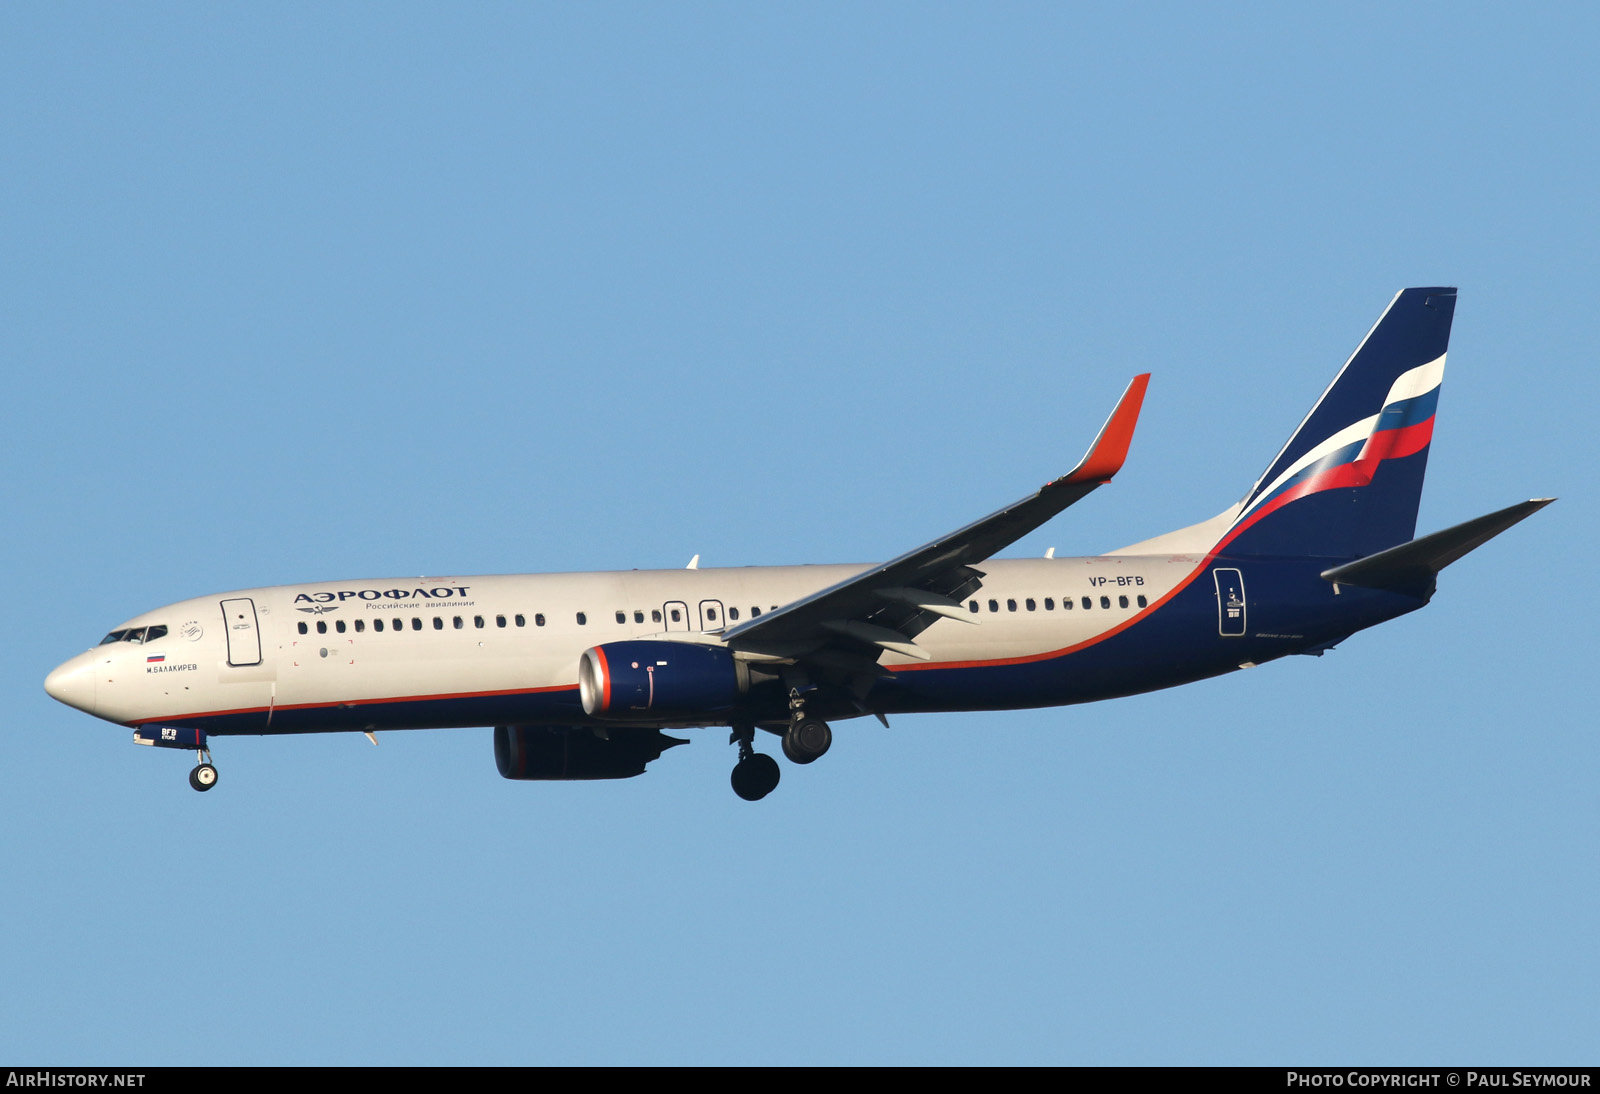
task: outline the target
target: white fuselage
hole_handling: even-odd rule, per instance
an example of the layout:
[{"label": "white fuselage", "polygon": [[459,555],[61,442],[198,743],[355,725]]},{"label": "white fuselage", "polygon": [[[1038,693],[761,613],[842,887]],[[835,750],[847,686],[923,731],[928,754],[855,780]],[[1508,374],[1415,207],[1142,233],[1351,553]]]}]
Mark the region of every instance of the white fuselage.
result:
[{"label": "white fuselage", "polygon": [[[274,712],[576,688],[581,653],[604,643],[645,637],[718,644],[717,633],[861,572],[861,565],[796,566],[340,581],[242,590],[179,602],[123,622],[118,631],[164,626],[167,633],[152,642],[111,641],[85,652],[51,673],[51,694],[108,721],[134,726],[228,712],[260,712],[259,727],[241,732],[274,732]],[[881,660],[889,671],[1030,657],[1087,643],[1146,614],[1203,563],[1203,556],[1135,556],[989,561],[982,589],[967,602],[975,626],[942,618],[916,639],[931,663],[889,652]],[[225,626],[224,603],[237,609]]]}]

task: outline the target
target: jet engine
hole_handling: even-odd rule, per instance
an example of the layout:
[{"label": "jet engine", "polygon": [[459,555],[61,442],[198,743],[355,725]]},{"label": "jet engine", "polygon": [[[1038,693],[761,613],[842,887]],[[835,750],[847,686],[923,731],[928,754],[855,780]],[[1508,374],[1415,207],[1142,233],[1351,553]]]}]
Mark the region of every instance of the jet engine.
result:
[{"label": "jet engine", "polygon": [[652,721],[700,718],[731,710],[751,688],[750,668],[725,648],[675,642],[651,641],[621,641],[590,648],[583,653],[579,667],[580,696],[585,714],[602,719]]}]

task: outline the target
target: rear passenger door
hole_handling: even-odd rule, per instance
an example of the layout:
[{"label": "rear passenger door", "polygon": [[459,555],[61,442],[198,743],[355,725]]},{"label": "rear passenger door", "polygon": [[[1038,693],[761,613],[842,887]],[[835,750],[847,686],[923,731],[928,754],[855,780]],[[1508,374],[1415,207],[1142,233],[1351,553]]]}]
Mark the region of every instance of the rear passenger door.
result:
[{"label": "rear passenger door", "polygon": [[1216,590],[1220,636],[1242,636],[1246,633],[1247,611],[1244,586],[1241,571],[1233,568],[1217,568],[1213,571]]}]

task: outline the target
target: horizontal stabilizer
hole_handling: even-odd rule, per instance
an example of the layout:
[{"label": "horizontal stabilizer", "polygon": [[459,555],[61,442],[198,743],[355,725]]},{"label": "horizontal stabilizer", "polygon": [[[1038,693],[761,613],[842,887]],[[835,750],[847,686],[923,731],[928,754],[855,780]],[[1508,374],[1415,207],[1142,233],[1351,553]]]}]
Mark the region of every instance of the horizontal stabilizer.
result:
[{"label": "horizontal stabilizer", "polygon": [[1442,569],[1552,502],[1554,497],[1530,500],[1322,572],[1321,577],[1330,582],[1371,588],[1394,589],[1418,585],[1430,585],[1434,576]]}]

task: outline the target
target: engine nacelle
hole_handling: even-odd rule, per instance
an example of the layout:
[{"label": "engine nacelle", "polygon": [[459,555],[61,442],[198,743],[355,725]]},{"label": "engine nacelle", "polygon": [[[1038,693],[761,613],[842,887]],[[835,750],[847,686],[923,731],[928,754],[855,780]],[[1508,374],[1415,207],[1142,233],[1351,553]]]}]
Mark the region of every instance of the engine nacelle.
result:
[{"label": "engine nacelle", "polygon": [[582,655],[579,668],[580,695],[585,713],[594,718],[649,721],[712,717],[735,707],[751,685],[748,667],[725,648],[675,642],[651,641],[620,641],[591,648]]},{"label": "engine nacelle", "polygon": [[665,749],[689,742],[662,734],[659,730],[623,727],[605,728],[546,726],[496,726],[494,733],[494,750],[497,769],[504,778],[516,780],[587,780],[628,778],[644,773],[646,764],[658,758]]}]

